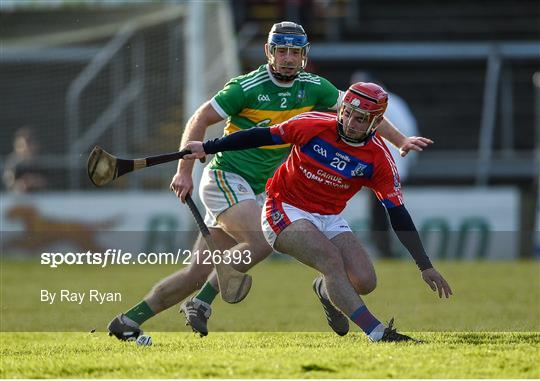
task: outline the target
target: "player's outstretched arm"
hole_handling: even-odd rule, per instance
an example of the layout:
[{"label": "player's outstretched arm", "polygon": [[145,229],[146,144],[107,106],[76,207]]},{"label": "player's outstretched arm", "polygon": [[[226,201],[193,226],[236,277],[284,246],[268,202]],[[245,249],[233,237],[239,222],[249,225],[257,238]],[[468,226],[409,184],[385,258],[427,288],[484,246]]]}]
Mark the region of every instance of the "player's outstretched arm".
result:
[{"label": "player's outstretched arm", "polygon": [[422,272],[422,278],[433,291],[438,291],[440,299],[444,293],[446,298],[452,295],[452,291],[448,283],[441,274],[436,271],[426,253],[421,241],[418,233],[410,215],[405,207],[403,205],[388,209],[388,211],[393,229],[403,245],[404,245],[414,259],[417,265]]},{"label": "player's outstretched arm", "polygon": [[381,136],[392,143],[396,147],[398,148],[401,156],[405,157],[411,150],[420,152],[421,151],[430,144],[434,144],[432,140],[427,138],[414,136],[407,137],[388,120],[385,117],[378,128],[378,131]]},{"label": "player's outstretched arm", "polygon": [[275,140],[270,132],[270,128],[264,128],[256,127],[245,130],[236,132],[232,134],[219,138],[207,141],[203,143],[199,141],[190,141],[181,149],[187,149],[191,151],[191,154],[184,156],[184,159],[192,160],[204,158],[208,154],[214,154],[218,152],[241,150],[263,146],[279,144],[279,141]]}]

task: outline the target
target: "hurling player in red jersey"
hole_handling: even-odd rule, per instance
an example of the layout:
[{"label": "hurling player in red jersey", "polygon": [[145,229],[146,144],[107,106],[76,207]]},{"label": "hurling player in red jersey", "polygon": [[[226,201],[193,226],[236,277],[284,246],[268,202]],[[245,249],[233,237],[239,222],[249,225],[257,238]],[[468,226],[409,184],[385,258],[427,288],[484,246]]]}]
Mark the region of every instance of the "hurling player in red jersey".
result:
[{"label": "hurling player in red jersey", "polygon": [[262,217],[262,226],[265,237],[272,247],[323,273],[313,282],[314,289],[323,305],[330,327],[341,336],[349,331],[348,318],[359,326],[372,341],[405,341],[414,339],[396,332],[392,326],[393,318],[387,327],[370,313],[360,296],[370,293],[376,286],[376,276],[372,262],[360,243],[340,214],[348,201],[363,187],[371,188],[386,208],[394,230],[415,261],[425,282],[435,291],[447,298],[452,294],[449,284],[434,268],[425,252],[414,224],[404,205],[398,172],[389,150],[375,130],[383,118],[388,100],[387,93],[378,85],[371,83],[356,83],[347,90],[338,114],[315,112],[304,113],[278,125],[267,128],[253,128],[207,142],[190,142],[184,147],[193,151],[186,159],[201,158],[208,154],[229,150],[239,150],[268,145],[288,143],[294,144],[291,153],[267,184],[267,198]]}]

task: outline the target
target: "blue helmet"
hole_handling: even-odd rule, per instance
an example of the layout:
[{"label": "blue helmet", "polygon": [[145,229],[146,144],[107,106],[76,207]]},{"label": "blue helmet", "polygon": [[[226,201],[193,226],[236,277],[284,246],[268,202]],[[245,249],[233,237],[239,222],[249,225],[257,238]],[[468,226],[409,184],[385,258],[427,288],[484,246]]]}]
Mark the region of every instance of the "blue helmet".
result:
[{"label": "blue helmet", "polygon": [[[300,71],[305,69],[307,62],[307,56],[309,51],[310,45],[308,41],[307,35],[301,25],[292,22],[284,21],[273,25],[269,33],[267,44],[268,44],[268,62],[273,74],[276,78],[281,80],[290,81],[297,77]],[[288,76],[280,74],[276,67],[275,56],[276,48],[301,49],[302,55],[302,61],[300,65],[296,67],[297,69],[295,74]]]}]

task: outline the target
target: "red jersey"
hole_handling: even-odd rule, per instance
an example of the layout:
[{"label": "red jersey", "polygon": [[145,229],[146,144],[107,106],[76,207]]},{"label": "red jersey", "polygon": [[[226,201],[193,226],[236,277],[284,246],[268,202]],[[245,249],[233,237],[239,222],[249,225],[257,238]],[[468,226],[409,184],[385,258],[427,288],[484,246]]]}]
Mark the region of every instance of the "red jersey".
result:
[{"label": "red jersey", "polygon": [[291,143],[294,145],[288,158],[277,170],[273,177],[268,180],[266,188],[268,196],[292,205],[308,212],[329,215],[341,213],[350,199],[364,186],[372,189],[387,209],[403,204],[399,174],[390,152],[381,137],[377,133],[360,144],[353,145],[345,142],[338,136],[336,113],[308,112],[269,128],[275,142]]}]

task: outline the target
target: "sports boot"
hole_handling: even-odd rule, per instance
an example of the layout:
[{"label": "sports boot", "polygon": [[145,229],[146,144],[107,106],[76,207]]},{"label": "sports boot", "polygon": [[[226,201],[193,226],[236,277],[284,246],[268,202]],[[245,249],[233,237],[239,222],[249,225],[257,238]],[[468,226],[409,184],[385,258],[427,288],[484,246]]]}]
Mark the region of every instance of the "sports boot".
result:
[{"label": "sports boot", "polygon": [[349,322],[347,317],[339,310],[335,307],[329,299],[322,295],[321,291],[323,279],[323,277],[319,276],[314,280],[313,285],[313,289],[320,301],[323,307],[326,317],[328,324],[336,334],[343,336],[347,334],[349,330]]},{"label": "sports boot", "polygon": [[208,335],[207,322],[211,314],[211,306],[206,303],[193,298],[193,299],[187,301],[181,305],[180,312],[185,314],[186,318],[186,325],[190,325],[193,331],[199,333],[201,337]]},{"label": "sports boot", "polygon": [[132,341],[137,339],[143,332],[138,325],[132,325],[137,323],[126,321],[127,317],[122,313],[115,317],[108,325],[109,336],[114,336],[120,340],[125,341]]},{"label": "sports boot", "polygon": [[395,328],[393,328],[394,317],[389,322],[387,327],[384,331],[383,335],[380,341],[385,342],[392,342],[411,341],[419,343],[422,341],[420,341],[403,334],[398,333]]}]

